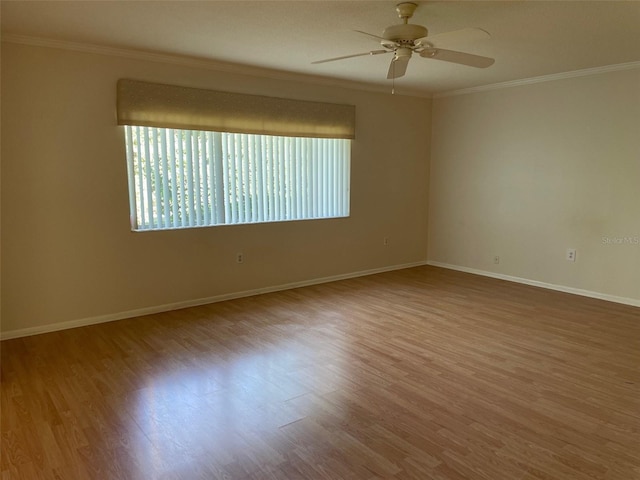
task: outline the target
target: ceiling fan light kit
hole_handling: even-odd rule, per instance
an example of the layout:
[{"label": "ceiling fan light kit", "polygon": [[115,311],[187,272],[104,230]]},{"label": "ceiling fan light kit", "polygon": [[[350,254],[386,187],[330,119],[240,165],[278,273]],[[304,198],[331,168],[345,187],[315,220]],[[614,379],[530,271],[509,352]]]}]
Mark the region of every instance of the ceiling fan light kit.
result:
[{"label": "ceiling fan light kit", "polygon": [[403,23],[392,25],[384,29],[381,36],[357,30],[355,31],[378,40],[384,49],[333,58],[312,62],[314,64],[324,63],[361,56],[394,53],[387,75],[387,79],[395,79],[405,75],[409,60],[414,52],[419,54],[422,58],[433,59],[478,68],[486,68],[494,64],[494,59],[468,53],[442,49],[436,46],[440,40],[448,40],[455,38],[470,40],[490,38],[490,34],[479,28],[469,28],[458,31],[432,36],[428,36],[428,29],[422,25],[409,24],[408,20],[412,17],[418,5],[412,2],[397,3],[396,10]]}]

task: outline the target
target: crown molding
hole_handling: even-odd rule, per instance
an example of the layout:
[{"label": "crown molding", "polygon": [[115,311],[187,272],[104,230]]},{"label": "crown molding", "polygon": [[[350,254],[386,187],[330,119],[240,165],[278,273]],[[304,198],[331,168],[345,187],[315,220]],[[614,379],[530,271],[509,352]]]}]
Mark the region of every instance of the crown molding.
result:
[{"label": "crown molding", "polygon": [[[387,85],[360,82],[271,69],[201,58],[106,46],[86,43],[7,33],[2,33],[2,42],[96,54],[138,60],[162,63],[265,78],[288,81],[294,81],[326,86],[381,93],[392,94]],[[410,89],[402,89],[396,95],[426,98],[439,98],[491,91],[546,82],[640,68],[640,61],[636,61],[533,77],[437,93],[432,93]]]},{"label": "crown molding", "polygon": [[[390,86],[361,82],[284,71],[201,58],[114,47],[86,43],[7,33],[3,33],[1,38],[3,42],[32,46],[58,49],[138,60],[155,62],[210,70],[286,81],[294,81],[355,90],[391,94]],[[403,89],[396,95],[428,98],[432,97],[431,93],[415,90]]]},{"label": "crown molding", "polygon": [[567,79],[619,71],[638,69],[640,68],[640,61],[603,66],[540,76],[521,79],[456,90],[434,94],[432,98],[441,98],[497,90],[514,87]]}]

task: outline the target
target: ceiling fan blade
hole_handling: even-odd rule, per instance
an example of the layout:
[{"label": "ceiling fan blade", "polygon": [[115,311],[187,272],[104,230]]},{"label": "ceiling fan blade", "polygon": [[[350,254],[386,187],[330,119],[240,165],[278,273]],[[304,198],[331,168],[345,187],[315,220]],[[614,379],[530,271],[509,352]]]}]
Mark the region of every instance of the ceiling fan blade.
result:
[{"label": "ceiling fan blade", "polygon": [[392,79],[401,77],[405,75],[410,57],[411,56],[403,56],[399,57],[395,57],[391,62],[388,72],[387,79]]},{"label": "ceiling fan blade", "polygon": [[435,48],[428,48],[419,53],[423,58],[429,58],[479,68],[486,68],[494,64],[495,60],[492,58],[461,52],[450,50]]},{"label": "ceiling fan blade", "polygon": [[361,56],[382,54],[391,52],[388,50],[375,50],[368,52],[355,54],[332,58],[311,62],[313,64],[318,64],[330,62],[340,60],[357,57]]},{"label": "ceiling fan blade", "polygon": [[466,28],[464,29],[442,33],[427,37],[426,41],[430,43],[437,43],[470,42],[492,38],[488,31],[478,28]]}]

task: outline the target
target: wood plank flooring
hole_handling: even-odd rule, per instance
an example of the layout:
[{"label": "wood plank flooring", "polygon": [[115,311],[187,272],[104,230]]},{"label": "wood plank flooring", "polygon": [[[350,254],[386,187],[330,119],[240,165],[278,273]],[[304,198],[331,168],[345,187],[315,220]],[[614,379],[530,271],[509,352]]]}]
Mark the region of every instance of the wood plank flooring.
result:
[{"label": "wood plank flooring", "polygon": [[640,479],[640,309],[436,268],[422,267],[2,342],[1,347],[1,479],[16,479],[220,479],[625,480]]}]

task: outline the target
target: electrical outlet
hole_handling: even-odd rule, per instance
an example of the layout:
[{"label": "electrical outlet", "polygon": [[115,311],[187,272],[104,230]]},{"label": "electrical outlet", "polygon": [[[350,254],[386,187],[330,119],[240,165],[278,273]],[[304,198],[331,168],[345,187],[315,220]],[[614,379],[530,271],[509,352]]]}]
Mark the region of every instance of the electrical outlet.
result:
[{"label": "electrical outlet", "polygon": [[569,247],[566,251],[566,260],[571,262],[575,262],[576,260],[576,249],[570,248]]},{"label": "electrical outlet", "polygon": [[498,256],[494,256],[493,261],[494,264],[499,264],[500,262],[500,257]]},{"label": "electrical outlet", "polygon": [[237,253],[236,258],[236,262],[240,264],[242,264],[244,262],[244,258],[243,253]]},{"label": "electrical outlet", "polygon": [[389,237],[384,237],[383,240],[383,244],[384,246],[388,246],[389,244]]}]

